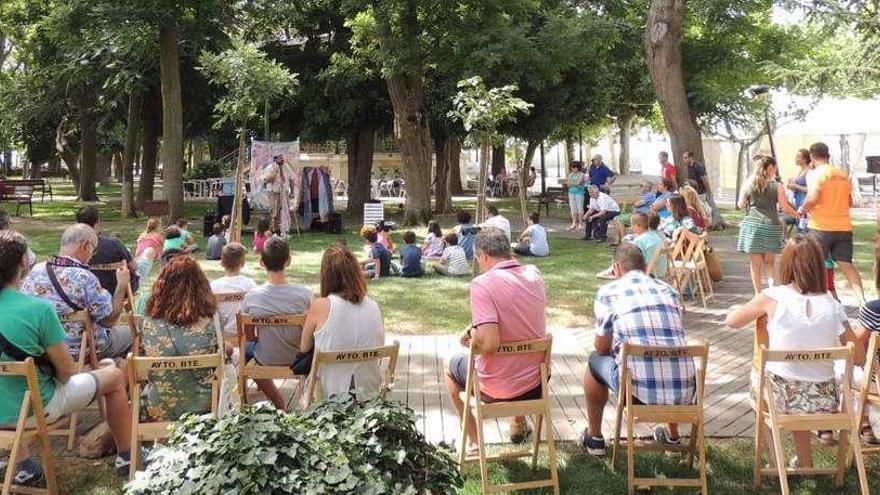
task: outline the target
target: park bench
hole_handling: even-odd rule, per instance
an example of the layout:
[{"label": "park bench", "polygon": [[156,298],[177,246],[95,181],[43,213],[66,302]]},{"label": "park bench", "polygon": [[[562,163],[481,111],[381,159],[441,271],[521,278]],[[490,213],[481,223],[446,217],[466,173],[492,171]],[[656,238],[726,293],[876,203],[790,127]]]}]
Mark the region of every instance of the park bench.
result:
[{"label": "park bench", "polygon": [[551,204],[555,205],[557,209],[562,208],[562,206],[568,204],[567,191],[565,187],[547,187],[544,193],[538,194],[538,211],[539,213],[542,207],[544,208],[547,216],[549,216],[549,208]]},{"label": "park bench", "polygon": [[35,189],[39,189],[41,193],[41,202],[43,202],[47,193],[50,197],[50,201],[54,200],[51,183],[44,179],[7,179],[0,181],[0,183],[11,185],[17,187],[32,187]]},{"label": "park bench", "polygon": [[5,182],[0,182],[0,202],[14,202],[16,205],[15,216],[19,216],[19,211],[22,205],[26,205],[30,212],[31,216],[33,215],[32,202],[32,198],[34,191],[34,186],[21,186],[10,184],[4,181]]}]

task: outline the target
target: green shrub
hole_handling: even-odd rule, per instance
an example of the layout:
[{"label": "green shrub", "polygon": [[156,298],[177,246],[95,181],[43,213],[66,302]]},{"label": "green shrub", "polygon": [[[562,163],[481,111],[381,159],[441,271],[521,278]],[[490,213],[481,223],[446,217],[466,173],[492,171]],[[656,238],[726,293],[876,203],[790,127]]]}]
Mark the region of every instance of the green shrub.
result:
[{"label": "green shrub", "polygon": [[320,403],[303,413],[286,415],[265,404],[246,407],[238,414],[219,420],[208,415],[187,417],[177,424],[166,446],[158,446],[151,455],[148,468],[126,487],[128,495],[246,494],[446,494],[455,493],[463,482],[451,452],[443,446],[433,446],[416,430],[414,413],[402,404],[376,399],[360,403],[351,396]]},{"label": "green shrub", "polygon": [[221,162],[214,160],[206,160],[198,163],[184,174],[184,180],[199,180],[215,178],[219,178],[224,176],[223,169]]}]

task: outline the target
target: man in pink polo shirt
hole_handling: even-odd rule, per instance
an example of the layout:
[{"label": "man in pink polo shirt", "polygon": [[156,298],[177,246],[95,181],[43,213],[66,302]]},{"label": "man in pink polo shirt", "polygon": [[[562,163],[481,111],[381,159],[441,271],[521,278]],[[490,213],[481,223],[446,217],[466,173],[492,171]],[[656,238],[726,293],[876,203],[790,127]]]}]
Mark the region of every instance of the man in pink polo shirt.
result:
[{"label": "man in pink polo shirt", "polygon": [[[539,270],[534,265],[521,265],[511,254],[509,240],[501,229],[486,226],[476,235],[474,247],[475,259],[484,273],[471,281],[470,290],[472,325],[461,337],[461,344],[469,348],[472,338],[484,354],[477,357],[475,367],[479,376],[481,397],[485,402],[534,400],[541,397],[540,373],[541,353],[502,357],[492,355],[502,343],[543,338],[546,334],[545,323],[546,296],[544,280]],[[460,417],[464,406],[458,394],[465,388],[469,355],[465,353],[452,357],[446,377],[447,390]],[[523,416],[512,418],[510,427],[511,439],[514,443],[524,442],[531,432]],[[476,442],[476,423],[471,418],[468,430],[469,442],[472,447]]]}]

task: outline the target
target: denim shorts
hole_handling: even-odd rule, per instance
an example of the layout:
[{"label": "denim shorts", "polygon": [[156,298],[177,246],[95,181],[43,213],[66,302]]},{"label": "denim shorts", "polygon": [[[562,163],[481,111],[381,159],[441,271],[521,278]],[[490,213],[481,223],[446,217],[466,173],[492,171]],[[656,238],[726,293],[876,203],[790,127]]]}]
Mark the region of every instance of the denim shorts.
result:
[{"label": "denim shorts", "polygon": [[[467,376],[469,360],[469,354],[463,353],[452,357],[449,362],[448,376],[458,385],[463,389],[465,388]],[[542,396],[542,388],[540,384],[538,386],[514,398],[494,398],[481,392],[481,398],[484,403],[502,402],[512,402],[534,400],[539,400]]]},{"label": "denim shorts", "polygon": [[588,367],[591,374],[597,381],[611,391],[616,392],[620,390],[620,377],[619,366],[614,356],[608,355],[602,355],[594,351],[588,356]]}]

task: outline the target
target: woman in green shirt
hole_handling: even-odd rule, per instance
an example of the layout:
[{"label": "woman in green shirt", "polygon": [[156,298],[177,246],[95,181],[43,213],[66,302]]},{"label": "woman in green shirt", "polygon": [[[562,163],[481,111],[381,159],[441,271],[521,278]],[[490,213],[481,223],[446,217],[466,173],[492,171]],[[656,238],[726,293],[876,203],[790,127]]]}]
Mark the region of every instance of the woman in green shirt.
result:
[{"label": "woman in green shirt", "polygon": [[[4,345],[0,351],[0,362],[18,361],[30,355],[38,362],[37,377],[47,422],[52,423],[85,408],[102,395],[106,401],[107,419],[117,447],[116,466],[120,473],[127,474],[130,457],[130,413],[124,373],[114,366],[104,367],[85,373],[76,373],[76,365],[69,352],[65,342],[66,334],[51,303],[20,293],[19,288],[31,265],[26,239],[19,233],[4,229],[0,234],[0,311],[3,315],[2,335],[9,345]],[[0,427],[15,427],[27,386],[22,377],[0,376]],[[29,456],[26,444],[10,458],[10,464],[15,464],[15,483],[28,486],[40,483],[44,477],[42,466]],[[118,284],[128,283],[129,271],[123,267],[117,273]],[[79,248],[87,252],[95,250],[97,239],[84,241]]]}]

